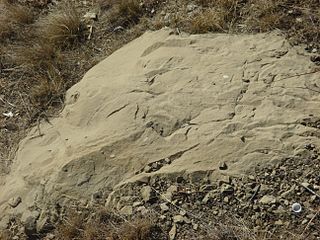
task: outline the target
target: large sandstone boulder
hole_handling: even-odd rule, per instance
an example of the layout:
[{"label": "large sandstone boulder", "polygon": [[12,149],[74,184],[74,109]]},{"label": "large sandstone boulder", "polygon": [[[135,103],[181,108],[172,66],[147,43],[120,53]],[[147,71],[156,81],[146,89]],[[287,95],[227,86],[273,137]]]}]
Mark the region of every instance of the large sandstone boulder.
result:
[{"label": "large sandstone boulder", "polygon": [[[293,48],[280,36],[275,33],[252,35],[232,35],[220,34],[181,36],[170,34],[170,29],[146,33],[110,56],[89,71],[82,80],[68,91],[65,108],[58,117],[40,125],[40,132],[36,126],[21,143],[10,174],[4,179],[0,189],[0,211],[20,213],[36,204],[40,208],[49,202],[67,199],[88,199],[101,193],[109,193],[121,183],[157,174],[175,175],[208,172],[215,178],[221,173],[241,175],[258,164],[263,165],[301,152],[310,140],[319,145],[320,111],[320,73],[312,73],[312,64],[300,49]],[[19,197],[21,201],[13,207],[7,203]]]}]

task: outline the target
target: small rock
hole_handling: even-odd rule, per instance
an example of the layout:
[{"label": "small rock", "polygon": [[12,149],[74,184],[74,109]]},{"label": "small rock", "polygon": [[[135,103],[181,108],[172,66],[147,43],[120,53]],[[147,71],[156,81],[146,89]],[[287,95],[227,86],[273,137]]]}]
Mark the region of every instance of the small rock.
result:
[{"label": "small rock", "polygon": [[140,193],[142,198],[145,202],[149,202],[153,197],[153,195],[154,195],[151,187],[149,186],[143,186],[145,187],[141,188]]},{"label": "small rock", "polygon": [[284,224],[282,220],[277,220],[276,222],[275,220],[275,225],[280,226],[282,226]]},{"label": "small rock", "polygon": [[173,185],[171,185],[167,190],[165,194],[163,194],[162,198],[167,201],[172,201],[172,197],[175,192],[177,192],[178,188],[177,190],[177,186]]},{"label": "small rock", "polygon": [[172,161],[168,158],[165,158],[165,162],[166,164],[170,164],[171,162]]},{"label": "small rock", "polygon": [[144,172],[149,173],[153,170],[152,169],[149,165],[146,165],[144,168]]},{"label": "small rock", "polygon": [[173,224],[173,225],[170,231],[169,232],[169,238],[170,240],[174,240],[176,236],[177,228],[176,229],[176,224]]},{"label": "small rock", "polygon": [[143,215],[147,214],[148,212],[148,210],[143,206],[141,206],[137,208],[137,211],[141,213]]},{"label": "small rock", "polygon": [[161,211],[163,212],[167,212],[169,210],[169,206],[168,208],[167,203],[163,203],[161,204],[160,205]]},{"label": "small rock", "polygon": [[253,181],[257,179],[252,175],[250,175],[248,176],[249,180],[252,180]]},{"label": "small rock", "polygon": [[219,186],[223,185],[225,183],[226,184],[230,184],[231,183],[231,179],[230,176],[221,176],[218,182]]},{"label": "small rock", "polygon": [[28,210],[24,212],[23,213],[21,217],[21,221],[24,225],[27,221],[29,217],[30,219],[30,217],[34,219],[35,222],[39,217],[40,215],[41,214],[37,211],[30,211]]},{"label": "small rock", "polygon": [[89,19],[96,20],[98,19],[97,13],[93,12],[89,12],[85,14],[84,17],[85,19]]},{"label": "small rock", "polygon": [[198,230],[199,225],[197,224],[193,224],[193,228],[195,231]]},{"label": "small rock", "polygon": [[174,223],[184,223],[184,217],[181,215],[175,215],[173,218]]},{"label": "small rock", "polygon": [[304,219],[302,222],[303,225],[307,224],[309,221],[310,220]]},{"label": "small rock", "polygon": [[152,163],[152,168],[154,169],[158,169],[160,165],[161,164],[157,162],[153,162],[155,163]]},{"label": "small rock", "polygon": [[22,201],[21,197],[17,196],[19,197],[14,197],[9,200],[8,203],[12,208],[14,208],[18,206],[21,202]]},{"label": "small rock", "polygon": [[134,202],[132,206],[135,208],[136,207],[143,205],[143,203],[141,202]]},{"label": "small rock", "polygon": [[313,219],[315,216],[315,214],[308,214],[306,217],[306,218],[311,219]]},{"label": "small rock", "polygon": [[129,216],[133,214],[133,210],[132,206],[124,206],[120,211],[121,214]]},{"label": "small rock", "polygon": [[219,165],[219,169],[222,170],[227,170],[228,168],[227,164],[224,162],[220,162]]},{"label": "small rock", "polygon": [[179,213],[180,215],[185,216],[187,214],[186,210],[182,209],[181,209]]},{"label": "small rock", "polygon": [[186,8],[187,10],[187,12],[191,12],[195,10],[197,7],[198,6],[192,3],[191,3],[189,4],[188,4]]},{"label": "small rock", "polygon": [[234,191],[234,189],[231,185],[227,184],[223,184],[220,189],[220,192],[223,194],[232,194]]},{"label": "small rock", "polygon": [[310,201],[311,203],[315,201],[317,198],[317,196],[313,195],[312,197],[311,195]]},{"label": "small rock", "polygon": [[274,196],[270,195],[265,195],[260,199],[259,203],[267,205],[270,204],[276,203],[276,198]]},{"label": "small rock", "polygon": [[280,196],[283,198],[285,198],[289,196],[294,193],[294,189],[289,189],[289,190],[282,193],[281,194]]},{"label": "small rock", "polygon": [[172,184],[169,188],[168,186],[167,192],[169,192],[174,193],[178,191],[178,190],[177,186],[173,185]]},{"label": "small rock", "polygon": [[220,212],[216,210],[215,210],[211,213],[214,213],[212,214],[216,216],[219,215]]}]

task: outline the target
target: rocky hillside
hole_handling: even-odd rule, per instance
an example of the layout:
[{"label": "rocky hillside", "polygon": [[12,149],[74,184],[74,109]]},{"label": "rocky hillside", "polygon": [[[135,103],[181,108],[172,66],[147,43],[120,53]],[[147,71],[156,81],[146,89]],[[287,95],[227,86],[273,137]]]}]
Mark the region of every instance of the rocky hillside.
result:
[{"label": "rocky hillside", "polygon": [[[319,200],[314,190],[318,187],[317,160],[319,109],[319,72],[303,49],[291,47],[285,39],[277,33],[250,35],[211,34],[207,35],[176,35],[169,28],[160,31],[147,33],[114,53],[89,71],[82,80],[68,91],[65,108],[58,117],[35,126],[21,143],[10,173],[5,177],[0,196],[1,202],[1,211],[7,215],[22,216],[21,221],[28,226],[29,234],[36,231],[40,232],[57,208],[67,209],[79,200],[88,207],[99,204],[120,214],[131,216],[136,212],[143,214],[157,212],[166,232],[173,231],[177,239],[187,239],[186,234],[198,238],[199,233],[211,234],[212,217],[238,216],[251,221],[256,230],[275,230],[305,223],[317,216],[314,206]],[[304,205],[303,214],[292,215],[291,205],[297,201]],[[190,223],[193,227],[190,233]]]}]

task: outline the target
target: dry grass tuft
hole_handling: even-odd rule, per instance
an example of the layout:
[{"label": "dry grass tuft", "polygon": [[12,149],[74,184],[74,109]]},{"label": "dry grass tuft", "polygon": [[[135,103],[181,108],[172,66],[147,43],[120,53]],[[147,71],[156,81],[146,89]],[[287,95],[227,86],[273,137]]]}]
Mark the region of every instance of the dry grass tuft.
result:
[{"label": "dry grass tuft", "polygon": [[5,4],[5,5],[7,12],[7,19],[12,22],[18,24],[30,24],[33,22],[34,18],[34,16],[32,10],[25,6],[23,6],[16,4]]},{"label": "dry grass tuft", "polygon": [[31,9],[25,6],[20,5],[16,4],[13,4],[7,1],[3,1],[1,2],[0,3],[0,40],[1,42],[12,37],[13,35],[17,35],[18,26],[22,26],[27,24],[31,24],[34,20],[34,16]]},{"label": "dry grass tuft", "polygon": [[14,49],[13,61],[27,72],[32,73],[36,72],[38,73],[42,72],[46,73],[52,66],[59,64],[62,60],[60,54],[59,56],[60,51],[53,45],[49,42],[46,43],[42,41],[34,44],[34,45],[26,47],[19,46]]},{"label": "dry grass tuft", "polygon": [[3,16],[0,16],[0,42],[5,40],[9,38],[13,33],[14,29],[14,27],[12,23],[7,21],[7,18]]},{"label": "dry grass tuft", "polygon": [[113,4],[112,12],[111,12],[109,20],[112,25],[126,27],[138,23],[140,19],[143,15],[143,9],[142,9],[139,1],[137,0],[120,0]]},{"label": "dry grass tuft", "polygon": [[45,18],[41,22],[39,28],[40,28],[39,33],[39,37],[44,39],[44,41],[54,45],[62,47],[62,48],[71,46],[78,42],[81,42],[84,38],[84,27],[81,21],[80,15],[77,11],[74,5],[70,3],[65,3],[60,9],[50,14]]},{"label": "dry grass tuft", "polygon": [[110,9],[115,4],[117,0],[95,0],[95,4],[97,4],[97,5],[100,9],[105,11],[106,10]]},{"label": "dry grass tuft", "polygon": [[190,28],[190,32],[193,33],[203,33],[221,31],[224,29],[224,14],[221,12],[211,9],[209,9],[196,15],[191,21]]},{"label": "dry grass tuft", "polygon": [[30,100],[33,105],[40,111],[43,111],[47,109],[52,106],[54,106],[60,104],[63,98],[63,91],[65,91],[65,84],[62,78],[58,76],[54,73],[48,71],[48,76],[40,76],[36,79],[33,79],[34,83],[34,84],[31,89],[30,94]]},{"label": "dry grass tuft", "polygon": [[57,240],[70,240],[74,239],[91,240],[154,240],[167,239],[167,236],[160,227],[146,220],[139,219],[134,221],[125,221],[116,215],[109,213],[104,213],[98,212],[97,216],[94,219],[90,218],[88,214],[80,213],[74,213],[57,226],[55,233]]},{"label": "dry grass tuft", "polygon": [[120,229],[112,233],[111,236],[110,240],[120,240],[124,239],[129,240],[152,240],[167,239],[166,235],[160,227],[145,220],[135,220],[137,221],[124,223],[120,228]]}]

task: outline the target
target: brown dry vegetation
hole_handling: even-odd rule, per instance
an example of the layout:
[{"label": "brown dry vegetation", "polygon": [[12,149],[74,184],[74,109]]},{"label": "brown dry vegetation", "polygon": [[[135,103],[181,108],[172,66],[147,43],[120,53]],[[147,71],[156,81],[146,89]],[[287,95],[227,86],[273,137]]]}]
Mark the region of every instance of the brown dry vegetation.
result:
[{"label": "brown dry vegetation", "polygon": [[118,215],[104,210],[97,210],[97,213],[93,216],[84,211],[80,212],[71,212],[68,217],[62,220],[55,231],[55,240],[71,240],[75,239],[92,240],[161,240],[167,239],[166,234],[162,229],[162,228],[155,223],[153,223],[151,219],[142,219],[140,218],[129,222]]},{"label": "brown dry vegetation", "polygon": [[[50,0],[37,1],[1,0],[0,5],[0,160],[0,173],[9,171],[11,161],[18,142],[29,128],[57,112],[63,105],[63,101],[66,90],[79,81],[85,72],[103,58],[133,39],[140,35],[147,29],[157,29],[163,26],[168,26],[192,33],[221,32],[255,33],[277,29],[281,30],[293,44],[304,43],[311,45],[308,49],[319,48],[320,36],[320,0],[194,0],[198,6],[193,13],[188,13],[185,6],[192,1],[180,0],[161,1],[153,0],[95,0],[92,5],[86,6],[80,1],[58,1],[58,6],[50,4]],[[80,228],[76,220],[71,226],[61,225],[58,229],[62,234],[61,239],[72,239],[66,235],[79,234],[86,237],[76,239],[96,239],[105,226],[97,224],[83,226],[83,219],[79,220]],[[118,236],[126,236],[122,238],[112,236],[110,239],[153,239],[134,236],[142,229],[145,234],[152,225],[144,223],[133,228],[127,227],[119,227]],[[98,13],[98,21],[85,20],[81,17],[88,11],[93,9]],[[172,15],[171,21],[165,22],[161,10]],[[3,116],[2,113],[13,111],[13,118]],[[113,31],[118,26],[122,27],[120,31]],[[92,34],[88,25],[92,26]],[[130,233],[129,236],[120,234]],[[216,239],[229,239],[221,237]]]}]

